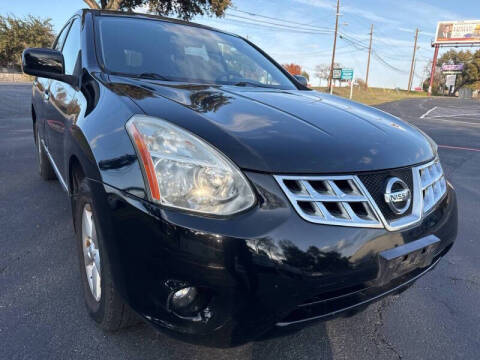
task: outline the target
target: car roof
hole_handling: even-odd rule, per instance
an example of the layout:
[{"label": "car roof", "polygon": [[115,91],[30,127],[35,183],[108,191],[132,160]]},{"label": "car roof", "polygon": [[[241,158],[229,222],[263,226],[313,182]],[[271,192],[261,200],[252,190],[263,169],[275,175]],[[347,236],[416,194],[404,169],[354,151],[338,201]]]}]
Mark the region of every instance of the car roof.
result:
[{"label": "car roof", "polygon": [[107,16],[126,17],[142,19],[151,19],[180,24],[188,26],[195,27],[218,32],[237,37],[241,37],[239,35],[208,26],[174,18],[167,17],[159,15],[147,14],[143,13],[127,12],[108,10],[89,9],[82,9],[77,12],[77,14],[82,15],[86,13],[91,13],[95,16]]}]

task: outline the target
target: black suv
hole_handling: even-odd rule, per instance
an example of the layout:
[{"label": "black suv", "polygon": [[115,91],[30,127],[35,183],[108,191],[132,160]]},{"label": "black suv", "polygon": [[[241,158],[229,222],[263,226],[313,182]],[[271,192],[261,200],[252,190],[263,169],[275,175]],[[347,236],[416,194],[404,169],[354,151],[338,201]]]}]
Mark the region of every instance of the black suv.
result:
[{"label": "black suv", "polygon": [[302,78],[294,78],[266,54],[246,39],[211,28],[162,17],[83,9],[69,20],[50,49],[26,49],[23,55],[23,72],[37,76],[33,84],[32,113],[40,174],[46,180],[57,178],[71,200],[86,305],[91,316],[104,328],[114,330],[125,326],[140,317],[157,327],[206,344],[231,345],[252,339],[274,326],[289,326],[358,309],[382,296],[403,290],[436,265],[451,247],[457,233],[457,210],[454,189],[445,179],[434,142],[413,126],[379,110],[308,89]]}]

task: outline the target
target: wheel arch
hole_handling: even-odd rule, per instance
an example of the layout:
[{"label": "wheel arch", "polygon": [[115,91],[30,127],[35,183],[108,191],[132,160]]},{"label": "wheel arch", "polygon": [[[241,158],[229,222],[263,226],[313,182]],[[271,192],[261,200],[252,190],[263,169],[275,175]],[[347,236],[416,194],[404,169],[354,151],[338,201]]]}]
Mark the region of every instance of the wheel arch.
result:
[{"label": "wheel arch", "polygon": [[74,182],[75,176],[80,175],[79,179],[86,177],[90,179],[101,181],[101,176],[94,155],[86,138],[82,131],[82,129],[74,125],[71,129],[69,139],[65,144],[69,144],[65,148],[66,152],[65,163],[65,170],[66,181],[68,188],[69,195],[74,195]]},{"label": "wheel arch", "polygon": [[70,194],[73,194],[75,189],[76,184],[75,183],[75,179],[77,175],[79,180],[83,179],[85,176],[85,172],[78,158],[74,153],[70,157],[68,165],[68,189]]}]

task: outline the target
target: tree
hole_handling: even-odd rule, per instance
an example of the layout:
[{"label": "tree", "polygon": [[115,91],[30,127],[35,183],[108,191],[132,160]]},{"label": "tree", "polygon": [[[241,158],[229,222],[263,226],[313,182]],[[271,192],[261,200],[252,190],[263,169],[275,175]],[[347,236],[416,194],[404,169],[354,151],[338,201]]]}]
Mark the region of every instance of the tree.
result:
[{"label": "tree", "polygon": [[302,69],[300,65],[292,63],[288,64],[283,64],[282,66],[292,75],[301,75],[302,73]]},{"label": "tree", "polygon": [[[327,80],[327,82],[330,75],[330,65],[328,64],[320,64],[315,66],[314,76],[319,79],[321,84],[322,79],[323,80]],[[334,63],[334,68],[342,68],[341,64],[337,63]]]},{"label": "tree", "polygon": [[51,46],[54,40],[54,36],[53,27],[49,18],[43,19],[31,15],[24,18],[18,18],[14,16],[0,16],[0,65],[5,66],[21,66],[21,55],[24,49],[28,47],[47,47]]},{"label": "tree", "polygon": [[193,16],[206,14],[211,16],[213,15],[219,17],[223,16],[228,7],[232,6],[232,0],[99,0],[83,0],[90,8],[97,9],[114,10],[131,11],[135,8],[141,6],[147,6],[150,12],[161,15],[169,15],[174,14],[185,20],[190,20]]},{"label": "tree", "polygon": [[310,81],[310,77],[309,73],[304,70],[302,70],[301,75],[305,77],[307,80],[308,81]]},{"label": "tree", "polygon": [[326,64],[320,64],[315,66],[314,76],[320,80],[320,84],[323,79],[328,80],[330,72],[330,66]]},{"label": "tree", "polygon": [[[445,87],[445,78],[441,73],[440,69],[437,65],[437,68],[435,69],[433,85],[432,86],[432,94],[435,95],[440,95]],[[430,76],[432,65],[432,61],[429,61],[425,66],[424,71],[424,75],[425,73],[426,77],[423,83],[423,90],[427,92],[430,84]]]},{"label": "tree", "polygon": [[[324,80],[322,79],[328,80],[328,79],[330,75],[330,65],[328,64],[319,64],[321,65],[316,65],[314,75],[316,77],[320,80]],[[334,68],[340,68],[343,66],[342,65],[338,63],[334,63]]]},{"label": "tree", "polygon": [[357,83],[359,87],[365,89],[367,88],[366,81],[364,79],[360,78],[356,78],[355,82]]},{"label": "tree", "polygon": [[[440,67],[444,64],[464,64],[463,71],[459,74],[457,76],[454,92],[465,86],[476,89],[480,88],[480,49],[473,53],[469,50],[465,51],[457,51],[453,49],[443,54],[438,60],[438,66]],[[443,87],[445,81],[441,75],[436,73],[434,79],[434,86],[436,81]],[[440,80],[436,78],[440,76]]]}]

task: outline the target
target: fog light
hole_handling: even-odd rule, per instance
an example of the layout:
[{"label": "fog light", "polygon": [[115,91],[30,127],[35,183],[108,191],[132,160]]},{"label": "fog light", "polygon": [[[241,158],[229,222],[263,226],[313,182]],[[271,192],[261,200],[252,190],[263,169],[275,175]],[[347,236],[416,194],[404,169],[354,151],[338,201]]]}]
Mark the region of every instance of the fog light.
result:
[{"label": "fog light", "polygon": [[189,306],[194,302],[197,297],[198,293],[197,289],[194,287],[186,287],[175,292],[172,296],[171,301],[172,307],[176,310],[184,309],[185,308]]}]

